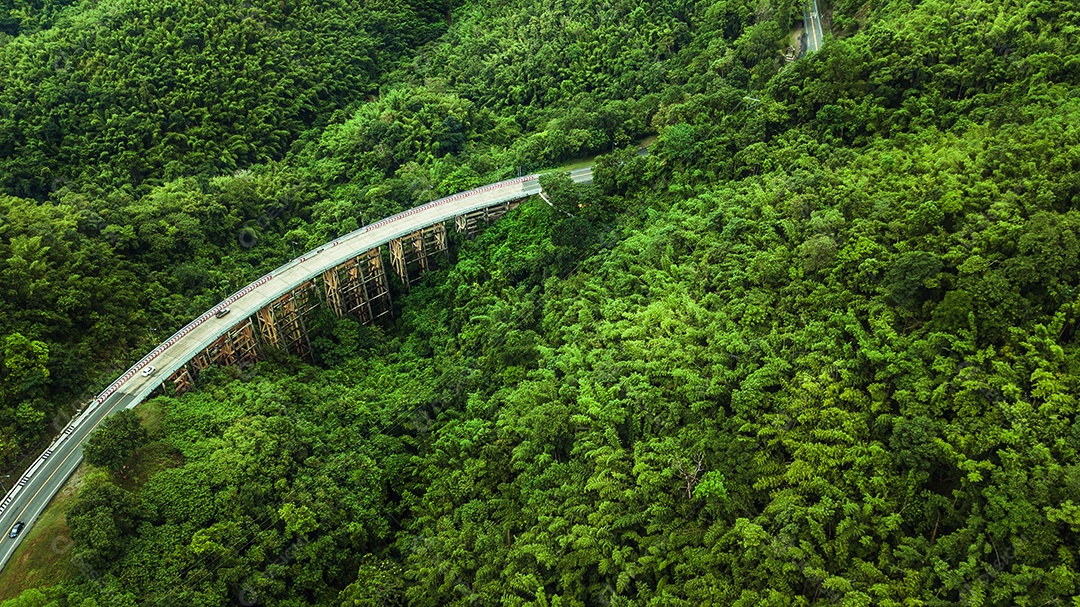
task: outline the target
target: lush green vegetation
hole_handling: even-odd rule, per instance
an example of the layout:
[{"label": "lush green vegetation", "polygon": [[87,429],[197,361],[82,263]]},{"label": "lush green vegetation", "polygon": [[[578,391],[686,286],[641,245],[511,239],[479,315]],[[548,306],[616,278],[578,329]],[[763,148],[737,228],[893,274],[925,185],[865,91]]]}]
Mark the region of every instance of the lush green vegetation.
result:
[{"label": "lush green vegetation", "polygon": [[67,6],[72,4],[72,0],[7,0],[4,5],[0,6],[0,44],[7,42],[14,36],[31,33],[50,27],[59,13]]},{"label": "lush green vegetation", "polygon": [[8,12],[25,16],[26,31],[0,47],[0,209],[0,338],[4,347],[0,383],[0,468],[8,468],[53,426],[64,427],[62,404],[89,398],[135,351],[163,338],[251,276],[276,265],[307,244],[307,236],[287,233],[310,215],[314,202],[327,197],[327,184],[305,170],[274,163],[306,134],[378,91],[377,78],[411,48],[442,32],[451,3],[346,1],[298,4],[211,2],[194,6],[174,0],[136,3],[106,0],[80,4],[52,20],[64,3],[12,6]]},{"label": "lush green vegetation", "polygon": [[[532,200],[459,250],[457,262],[399,301],[395,325],[375,328],[322,315],[314,321],[315,361],[278,358],[249,369],[207,372],[197,393],[157,400],[164,421],[145,435],[129,417],[95,437],[98,464],[68,516],[80,578],[29,591],[4,606],[183,605],[1071,605],[1080,593],[1080,424],[1077,418],[1080,298],[1080,11],[1068,0],[837,3],[831,7],[833,38],[814,56],[783,66],[780,52],[799,7],[788,3],[519,1],[458,6],[447,32],[383,73],[379,93],[302,133],[284,158],[211,180],[194,160],[167,184],[122,185],[104,236],[55,242],[120,260],[97,270],[103,281],[126,269],[154,277],[155,290],[106,300],[122,318],[145,306],[169,328],[261,263],[416,202],[529,168],[601,151],[594,185],[577,187],[558,175],[544,179],[556,208]],[[95,172],[51,205],[10,197],[7,266],[39,281],[4,282],[7,289],[59,289],[41,231],[80,233],[80,212],[103,177]],[[11,416],[33,429],[33,398],[46,399],[58,373],[45,333],[7,331],[3,393]],[[12,310],[48,310],[60,320],[102,312],[76,300],[67,312],[28,303]],[[124,476],[150,455],[160,464],[137,485]],[[626,144],[654,129],[660,137],[645,157]]]}]

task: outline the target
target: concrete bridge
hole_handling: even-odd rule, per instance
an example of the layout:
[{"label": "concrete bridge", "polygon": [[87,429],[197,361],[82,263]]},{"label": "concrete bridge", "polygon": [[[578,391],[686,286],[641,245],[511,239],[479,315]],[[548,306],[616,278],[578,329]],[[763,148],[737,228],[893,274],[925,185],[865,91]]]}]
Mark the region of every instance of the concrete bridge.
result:
[{"label": "concrete bridge", "polygon": [[[407,288],[430,267],[435,257],[447,254],[447,224],[457,231],[472,234],[485,224],[494,221],[527,197],[542,193],[538,175],[528,175],[449,196],[380,220],[323,245],[270,272],[214,306],[153,349],[95,398],[60,434],[0,502],[0,570],[5,565],[34,522],[82,460],[82,444],[105,417],[124,408],[133,408],[167,381],[179,392],[191,389],[198,373],[212,365],[247,365],[256,361],[262,344],[303,356],[311,354],[305,326],[309,312],[325,304],[337,315],[354,315],[369,323],[392,311],[385,260]],[[579,183],[592,181],[592,169],[572,170],[570,178]],[[7,539],[7,533],[18,520],[27,524],[17,539]],[[229,313],[219,318],[216,313],[227,308]]]}]

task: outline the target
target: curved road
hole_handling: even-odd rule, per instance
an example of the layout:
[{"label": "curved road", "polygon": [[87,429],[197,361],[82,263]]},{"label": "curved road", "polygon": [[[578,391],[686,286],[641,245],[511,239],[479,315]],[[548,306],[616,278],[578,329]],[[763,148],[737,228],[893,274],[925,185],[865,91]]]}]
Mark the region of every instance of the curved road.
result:
[{"label": "curved road", "polygon": [[823,41],[823,29],[819,10],[817,0],[806,0],[803,5],[803,9],[805,29],[804,35],[806,40],[805,53],[810,53],[818,51]]},{"label": "curved road", "polygon": [[[274,270],[207,311],[154,349],[99,395],[63,432],[0,502],[0,570],[4,567],[37,518],[82,460],[82,444],[103,419],[114,412],[137,405],[175,371],[229,329],[305,281],[366,251],[430,225],[479,209],[540,193],[539,175],[529,175],[464,192],[425,204],[369,225],[322,246]],[[570,178],[579,183],[592,181],[592,168],[572,170]],[[16,540],[9,539],[8,534],[17,520],[27,524]],[[222,319],[214,318],[215,311],[229,306],[231,313]],[[142,373],[150,364],[155,368],[151,375],[144,377]]]}]

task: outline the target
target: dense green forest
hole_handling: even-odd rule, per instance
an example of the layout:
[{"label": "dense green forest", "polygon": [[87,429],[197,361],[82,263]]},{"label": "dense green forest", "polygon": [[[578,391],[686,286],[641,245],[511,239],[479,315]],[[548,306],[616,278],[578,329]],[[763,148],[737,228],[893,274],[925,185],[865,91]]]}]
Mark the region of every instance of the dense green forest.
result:
[{"label": "dense green forest", "polygon": [[378,77],[419,44],[438,36],[446,27],[450,2],[386,2],[253,3],[108,0],[82,3],[52,19],[63,3],[9,7],[9,14],[21,14],[34,32],[0,40],[0,177],[0,337],[4,345],[0,381],[0,469],[9,467],[47,432],[64,426],[71,402],[88,399],[142,348],[158,341],[259,272],[277,265],[307,243],[306,233],[288,234],[308,218],[316,201],[326,198],[329,184],[303,167],[277,164],[303,138],[379,92]]},{"label": "dense green forest", "polygon": [[[394,322],[372,327],[322,314],[314,319],[313,361],[278,356],[250,368],[208,371],[196,392],[154,401],[159,420],[143,426],[133,414],[112,418],[87,444],[88,472],[67,521],[74,542],[65,581],[29,590],[3,607],[126,605],[452,605],[587,606],[794,605],[1080,605],[1080,336],[1080,11],[1071,0],[880,0],[823,4],[831,31],[820,52],[785,64],[782,53],[802,8],[791,1],[482,0],[460,4],[369,2],[294,10],[267,5],[259,32],[284,38],[368,32],[367,45],[305,50],[295,78],[349,73],[280,98],[255,78],[236,85],[236,97],[271,112],[261,131],[234,114],[210,125],[203,147],[185,147],[149,118],[130,67],[165,42],[140,42],[164,20],[204,19],[227,33],[257,26],[224,5],[149,11],[136,30],[100,25],[126,3],[89,3],[34,20],[0,49],[0,60],[34,75],[49,65],[48,44],[75,43],[89,29],[118,59],[111,73],[88,49],[57,82],[126,94],[64,96],[37,106],[1,83],[0,269],[4,274],[2,430],[9,463],[45,430],[46,418],[65,399],[109,378],[107,369],[290,253],[410,205],[495,179],[598,153],[593,185],[575,185],[556,173],[543,178],[555,207],[531,200],[471,241],[460,241],[455,260],[399,300]],[[146,94],[153,103],[227,103],[211,92],[214,73]],[[132,118],[81,143],[63,126],[47,141],[48,124],[92,125],[91,106]],[[229,53],[230,84],[270,53],[254,44]],[[651,133],[659,137],[644,156],[631,143]],[[168,58],[199,66],[199,50]],[[107,342],[115,354],[90,357]]]}]

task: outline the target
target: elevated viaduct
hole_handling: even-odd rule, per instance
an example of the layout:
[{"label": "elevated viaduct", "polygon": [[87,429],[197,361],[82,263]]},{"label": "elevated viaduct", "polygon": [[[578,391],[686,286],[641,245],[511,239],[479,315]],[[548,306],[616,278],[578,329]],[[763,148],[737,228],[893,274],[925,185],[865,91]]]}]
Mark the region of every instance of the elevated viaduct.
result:
[{"label": "elevated viaduct", "polygon": [[[35,521],[82,460],[82,444],[103,419],[116,411],[135,407],[166,381],[182,392],[191,388],[198,373],[212,365],[247,365],[257,360],[260,343],[304,356],[310,353],[305,325],[309,312],[324,304],[339,316],[354,315],[369,323],[392,311],[387,271],[394,271],[406,288],[428,269],[436,257],[447,253],[447,229],[473,233],[484,224],[497,219],[530,195],[543,195],[538,175],[528,175],[448,196],[373,223],[312,250],[252,282],[199,316],[144,356],[98,395],[62,432],[0,501],[0,570],[6,564]],[[591,168],[572,170],[571,180],[580,183],[592,181]],[[16,539],[7,539],[7,533],[18,520],[28,525]],[[229,314],[218,317],[218,312],[226,308]]]}]

